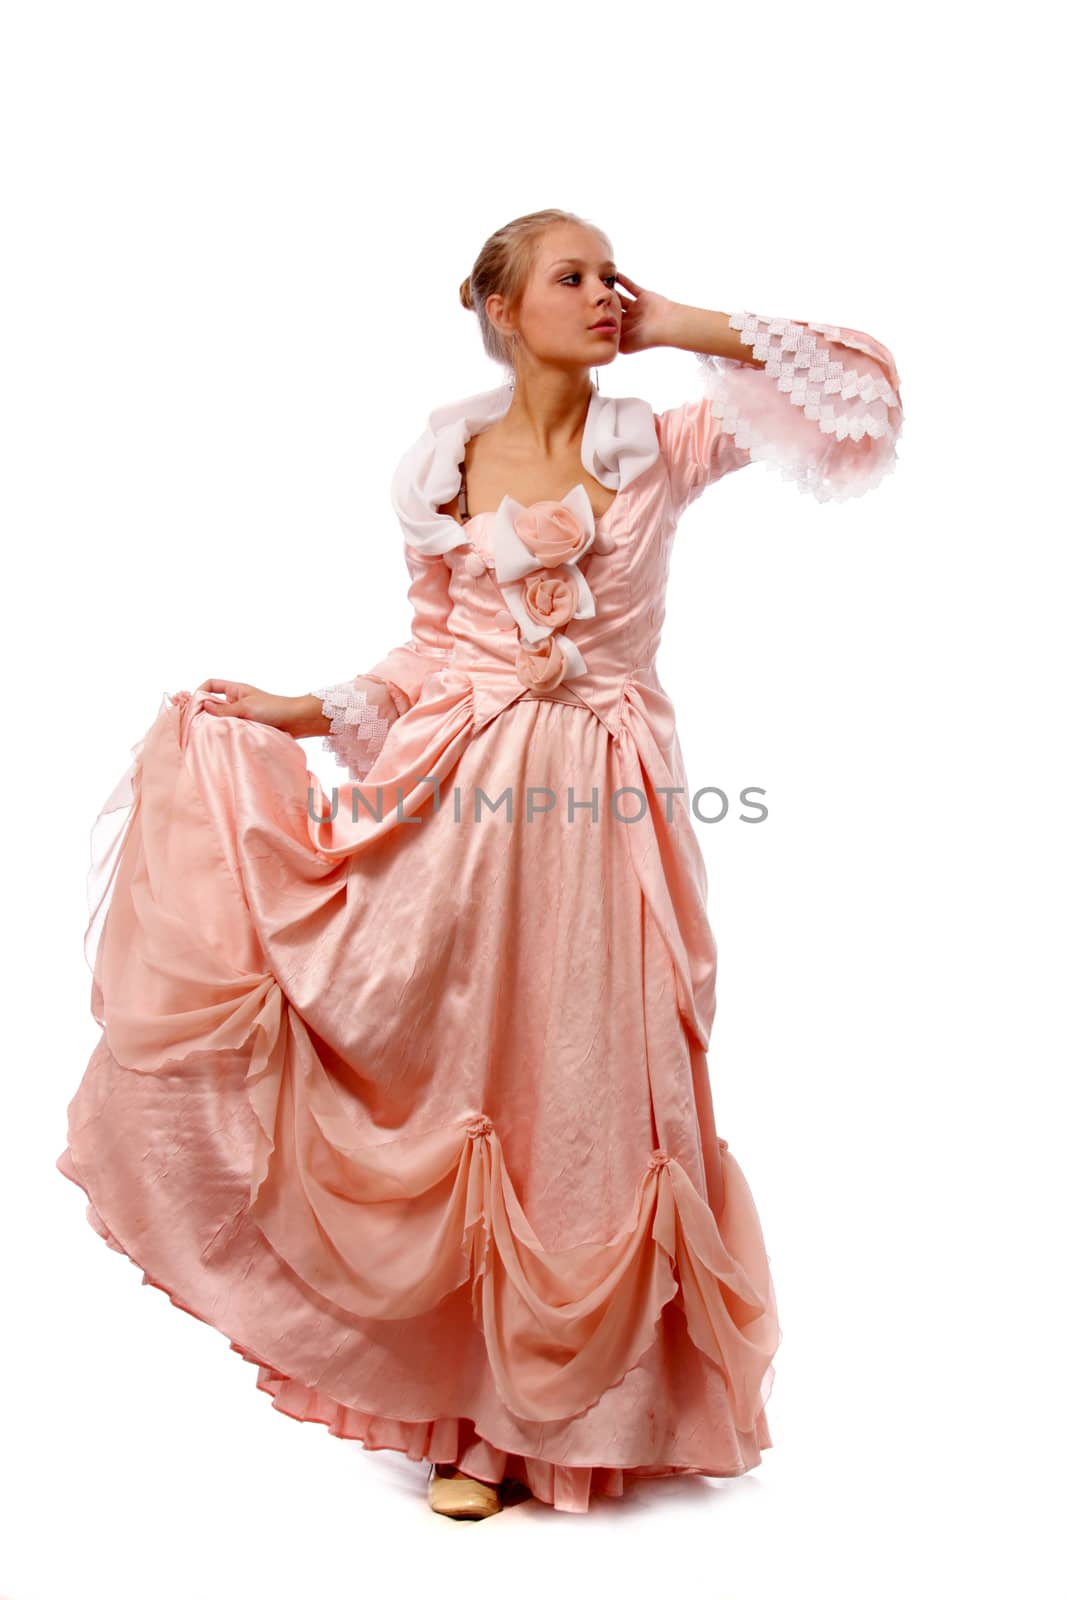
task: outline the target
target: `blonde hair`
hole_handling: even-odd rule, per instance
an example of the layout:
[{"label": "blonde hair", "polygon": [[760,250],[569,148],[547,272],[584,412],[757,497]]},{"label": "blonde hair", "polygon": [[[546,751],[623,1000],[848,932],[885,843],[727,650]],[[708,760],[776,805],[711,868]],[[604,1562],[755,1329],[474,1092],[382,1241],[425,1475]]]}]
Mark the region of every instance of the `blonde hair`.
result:
[{"label": "blonde hair", "polygon": [[511,305],[517,304],[525,288],[540,240],[550,227],[559,223],[575,223],[589,228],[605,237],[591,222],[568,211],[557,209],[544,209],[512,220],[493,233],[483,244],[471,272],[460,286],[459,295],[462,306],[477,313],[484,349],[491,359],[511,368],[511,341],[494,326],[485,311],[485,302],[492,294],[499,294]]}]

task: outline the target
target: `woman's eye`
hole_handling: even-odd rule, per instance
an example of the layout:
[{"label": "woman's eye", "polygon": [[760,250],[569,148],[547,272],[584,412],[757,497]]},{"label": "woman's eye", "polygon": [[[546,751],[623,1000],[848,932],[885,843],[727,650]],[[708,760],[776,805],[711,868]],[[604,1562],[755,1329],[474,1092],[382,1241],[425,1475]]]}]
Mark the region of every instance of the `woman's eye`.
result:
[{"label": "woman's eye", "polygon": [[[560,281],[566,282],[572,279],[576,279],[580,280],[582,274],[575,272],[565,276]],[[617,275],[609,273],[606,277],[611,286],[615,287],[617,280]]]}]

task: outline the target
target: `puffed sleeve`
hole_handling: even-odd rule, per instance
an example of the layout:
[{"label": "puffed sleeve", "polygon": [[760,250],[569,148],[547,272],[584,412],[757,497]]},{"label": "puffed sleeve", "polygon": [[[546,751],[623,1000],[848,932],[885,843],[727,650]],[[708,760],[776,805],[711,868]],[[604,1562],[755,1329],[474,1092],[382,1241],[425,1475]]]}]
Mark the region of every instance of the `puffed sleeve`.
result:
[{"label": "puffed sleeve", "polygon": [[410,579],[408,597],[413,609],[410,639],[389,651],[384,658],[353,679],[312,691],[323,703],[323,714],[331,719],[331,733],[324,738],[325,745],[359,782],[365,779],[381,751],[391,725],[417,702],[426,678],[446,663],[455,642],[447,626],[453,603],[449,592],[450,569],[440,554],[423,556],[406,544],[404,548]]},{"label": "puffed sleeve", "polygon": [[854,329],[740,312],[730,316],[729,323],[752,353],[747,361],[702,354],[696,356],[705,396],[657,415],[656,423],[677,514],[722,476],[752,462],[764,462],[819,501],[842,501],[872,490],[896,464],[896,444],[903,422],[897,369],[890,351],[870,335]]}]

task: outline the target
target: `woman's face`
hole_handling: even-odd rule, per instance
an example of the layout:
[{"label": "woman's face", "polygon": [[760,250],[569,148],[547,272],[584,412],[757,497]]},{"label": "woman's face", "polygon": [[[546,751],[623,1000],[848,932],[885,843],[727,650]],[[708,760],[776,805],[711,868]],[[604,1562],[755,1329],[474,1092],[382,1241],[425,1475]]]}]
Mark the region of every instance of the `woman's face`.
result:
[{"label": "woman's face", "polygon": [[[542,236],[522,299],[502,329],[506,341],[510,341],[512,328],[518,331],[517,365],[530,358],[570,369],[602,365],[614,360],[618,352],[622,315],[608,240],[581,224],[555,224]],[[613,327],[597,329],[595,324],[610,319]]]}]

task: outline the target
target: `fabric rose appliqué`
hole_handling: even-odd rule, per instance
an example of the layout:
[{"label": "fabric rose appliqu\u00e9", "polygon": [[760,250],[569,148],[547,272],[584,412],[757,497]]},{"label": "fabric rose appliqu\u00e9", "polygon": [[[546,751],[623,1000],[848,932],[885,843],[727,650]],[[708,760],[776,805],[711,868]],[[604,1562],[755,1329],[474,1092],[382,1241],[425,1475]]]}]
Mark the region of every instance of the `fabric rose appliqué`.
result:
[{"label": "fabric rose appliqu\u00e9", "polygon": [[577,586],[569,573],[552,573],[539,569],[524,580],[523,601],[527,611],[533,621],[551,628],[564,627],[575,614],[578,604]]},{"label": "fabric rose appliqu\u00e9", "polygon": [[550,689],[565,679],[586,673],[588,667],[574,643],[558,631],[575,618],[583,619],[596,615],[594,596],[576,563],[593,547],[611,549],[610,543],[598,537],[591,504],[585,486],[578,485],[561,500],[540,501],[526,507],[505,495],[493,523],[493,554],[496,581],[521,634],[515,669],[524,687]]}]

